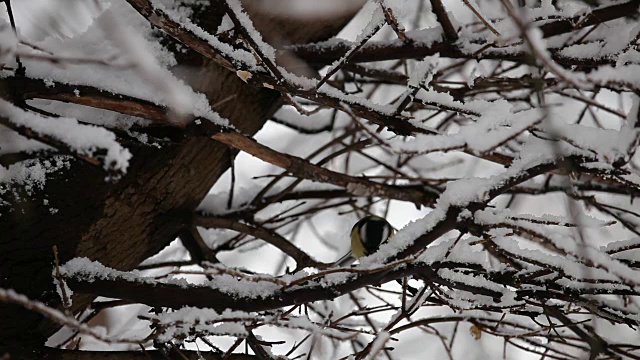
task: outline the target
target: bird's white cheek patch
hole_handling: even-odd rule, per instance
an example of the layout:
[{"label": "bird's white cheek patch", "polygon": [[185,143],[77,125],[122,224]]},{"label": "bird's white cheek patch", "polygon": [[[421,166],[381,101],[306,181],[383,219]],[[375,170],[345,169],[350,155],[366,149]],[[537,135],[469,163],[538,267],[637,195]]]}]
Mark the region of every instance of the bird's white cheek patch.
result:
[{"label": "bird's white cheek patch", "polygon": [[368,238],[367,237],[367,228],[368,224],[364,224],[360,229],[359,231],[360,239],[363,244],[366,244]]},{"label": "bird's white cheek patch", "polygon": [[382,239],[380,240],[384,241],[388,238],[390,234],[390,230],[388,226],[384,226],[383,230]]}]

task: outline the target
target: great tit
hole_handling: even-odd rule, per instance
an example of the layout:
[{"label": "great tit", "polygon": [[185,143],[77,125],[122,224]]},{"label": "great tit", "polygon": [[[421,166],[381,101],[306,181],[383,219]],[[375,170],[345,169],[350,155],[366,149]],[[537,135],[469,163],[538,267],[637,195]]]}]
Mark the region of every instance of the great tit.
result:
[{"label": "great tit", "polygon": [[377,251],[380,245],[394,235],[395,230],[385,218],[372,215],[367,215],[355,223],[351,231],[351,252],[336,262],[340,266],[345,266],[350,264],[357,259],[371,254]]}]

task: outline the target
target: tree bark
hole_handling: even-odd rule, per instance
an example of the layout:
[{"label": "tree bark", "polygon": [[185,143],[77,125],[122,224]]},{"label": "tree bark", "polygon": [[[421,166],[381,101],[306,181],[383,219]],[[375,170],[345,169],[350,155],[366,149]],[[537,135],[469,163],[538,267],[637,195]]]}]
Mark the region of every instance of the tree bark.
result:
[{"label": "tree bark", "polygon": [[[0,208],[0,288],[10,288],[53,306],[60,306],[60,298],[53,285],[54,254],[51,247],[57,246],[61,263],[75,257],[87,257],[115,269],[130,270],[174,240],[204,196],[220,176],[226,171],[235,152],[209,138],[186,137],[176,130],[173,143],[160,149],[147,146],[130,147],[133,157],[125,176],[116,182],[108,182],[102,169],[68,157],[64,158],[66,168],[49,175],[43,189],[29,189],[17,185],[2,190]],[[236,96],[214,109],[245,134],[255,134],[282,103],[279,93],[266,89],[256,89],[245,84],[235,74],[207,61],[191,86],[206,94],[211,104],[216,104],[232,95]],[[38,315],[13,305],[0,304],[0,351],[8,346],[39,346],[59,327]],[[268,35],[279,31],[279,27],[286,26],[298,42],[316,41],[334,35],[355,13],[350,13],[322,22],[277,21],[249,11],[251,16],[258,18],[256,25],[260,31]],[[213,6],[201,17],[209,19],[208,30],[215,30],[222,16],[217,6]],[[93,298],[79,294],[73,296],[72,312],[76,313],[86,307]],[[60,156],[49,158],[54,163]]]}]

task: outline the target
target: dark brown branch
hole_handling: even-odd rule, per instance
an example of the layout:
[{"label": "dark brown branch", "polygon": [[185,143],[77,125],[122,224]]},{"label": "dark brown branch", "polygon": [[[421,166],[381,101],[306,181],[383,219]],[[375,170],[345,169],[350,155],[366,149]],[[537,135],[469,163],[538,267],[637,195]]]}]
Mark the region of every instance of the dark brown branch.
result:
[{"label": "dark brown branch", "polygon": [[323,78],[316,84],[315,89],[319,89],[328,79],[341,69],[344,65],[350,61],[353,57],[383,26],[385,24],[381,22],[374,26],[370,33],[366,34],[361,38],[359,43],[353,45],[347,52],[347,53],[336,62],[333,63]]},{"label": "dark brown branch", "polygon": [[[139,282],[128,276],[109,275],[104,279],[90,274],[90,279],[84,281],[82,273],[66,278],[68,285],[75,291],[97,295],[123,299],[156,307],[180,308],[186,306],[209,308],[219,311],[226,309],[257,312],[276,309],[292,305],[332,299],[369,285],[378,285],[408,276],[418,276],[428,282],[455,289],[462,290],[499,299],[501,294],[494,291],[444,279],[437,275],[438,269],[474,270],[478,271],[477,276],[484,276],[492,281],[506,286],[519,287],[526,282],[539,289],[546,287],[554,290],[516,290],[517,296],[546,301],[553,298],[563,301],[581,301],[580,296],[599,291],[595,287],[585,293],[581,290],[561,287],[555,283],[553,277],[543,282],[533,279],[520,283],[514,277],[514,272],[498,272],[487,274],[485,270],[478,266],[464,263],[440,262],[431,264],[411,263],[385,271],[362,271],[354,274],[341,283],[328,286],[311,280],[264,297],[250,298],[237,297],[234,293],[226,293],[216,288],[198,285],[193,285],[186,287],[182,284],[176,284],[156,282]],[[640,295],[636,290],[626,289],[619,294]],[[503,307],[485,307],[485,310],[503,312]],[[633,324],[634,320],[619,318],[618,321]],[[599,290],[602,294],[609,294],[611,290],[604,288]],[[349,270],[335,269],[326,273],[345,272]]]},{"label": "dark brown branch", "polygon": [[2,94],[3,97],[7,97],[11,100],[20,101],[35,99],[47,99],[88,106],[143,118],[175,126],[177,124],[171,122],[168,109],[145,100],[123,95],[117,94],[91,86],[83,85],[73,85],[57,82],[46,83],[42,80],[36,79],[9,77],[0,80],[0,89],[20,89],[20,99],[10,99],[14,96],[7,94]]},{"label": "dark brown branch", "polygon": [[259,58],[262,63],[271,74],[279,81],[283,79],[282,75],[276,64],[263,52],[260,46],[252,36],[250,30],[250,29],[245,28],[233,10],[226,1],[220,1],[226,13],[234,24],[234,29],[242,35],[242,36],[249,45],[253,51]]},{"label": "dark brown branch", "polygon": [[340,110],[344,110],[344,104],[348,105],[350,109],[355,115],[363,118],[385,127],[401,135],[409,135],[415,133],[429,133],[425,129],[414,126],[404,117],[396,115],[390,115],[367,106],[359,102],[331,95],[327,93],[317,91],[313,88],[305,89],[285,81],[280,81],[264,73],[260,73],[248,68],[246,64],[238,63],[238,61],[229,55],[217,50],[206,40],[186,29],[183,25],[171,20],[169,16],[158,9],[154,9],[147,0],[127,0],[133,7],[151,23],[172,37],[209,59],[232,71],[244,71],[247,75],[244,80],[256,87],[267,87],[278,91],[285,96],[299,96],[313,101],[319,104],[329,106]]},{"label": "dark brown branch", "polygon": [[[427,46],[419,43],[407,44],[397,41],[380,43],[372,41],[353,56],[351,63],[358,63],[405,59],[420,59],[438,54],[444,58],[486,60],[499,60],[523,62],[528,62],[528,52],[509,52],[495,51],[488,47],[485,51],[475,54],[466,53],[444,42],[436,42]],[[327,45],[320,44],[304,45],[298,45],[287,48],[287,51],[293,51],[310,64],[323,65],[330,63],[343,56],[347,52],[351,45],[349,41],[337,41]],[[615,64],[610,58],[577,59],[563,56],[556,50],[550,50],[553,59],[560,64],[568,66],[590,66]]]},{"label": "dark brown branch", "polygon": [[50,156],[54,154],[56,150],[35,150],[37,151],[26,152],[9,153],[0,155],[0,165],[4,167],[8,167],[13,164],[23,161],[32,159],[36,159]]},{"label": "dark brown branch", "polygon": [[[439,221],[426,233],[417,238],[414,242],[403,251],[389,260],[400,259],[416,253],[425,248],[447,232],[455,229],[458,225],[458,217],[463,210],[470,210],[472,213],[485,207],[488,200],[477,203],[472,202],[459,206],[452,206],[447,209],[445,217]],[[554,161],[546,162],[529,169],[524,170],[520,173],[504,181],[497,187],[493,188],[487,192],[485,199],[492,199],[497,196],[515,186],[534,177],[556,169],[564,165],[571,165],[574,163],[573,159],[569,158],[559,162]]]},{"label": "dark brown branch", "polygon": [[221,132],[211,136],[212,138],[236,149],[241,150],[272,164],[282,168],[295,176],[315,181],[323,182],[344,187],[350,192],[358,196],[376,196],[406,201],[421,205],[427,205],[432,203],[437,195],[426,191],[412,190],[391,185],[382,184],[332,171],[318,166],[298,157],[278,152],[261,144],[256,141],[241,134],[233,132]]},{"label": "dark brown branch", "polygon": [[379,5],[380,5],[384,13],[385,19],[388,25],[389,24],[400,40],[410,43],[414,40],[406,35],[404,27],[400,24],[392,9],[386,5],[384,1],[380,1]]},{"label": "dark brown branch", "polygon": [[249,225],[233,219],[227,218],[198,215],[194,217],[193,224],[196,226],[211,228],[221,228],[233,230],[263,240],[279,249],[284,253],[288,255],[295,260],[299,269],[306,267],[326,268],[330,265],[315,260],[306,253],[298,248],[288,240],[275,232],[262,227],[254,226]]},{"label": "dark brown branch", "polygon": [[570,18],[557,20],[549,22],[540,26],[544,38],[550,37],[571,32],[588,26],[595,25],[620,18],[637,17],[640,4],[638,1],[633,0],[617,4],[599,8],[586,15],[580,15]]},{"label": "dark brown branch", "polygon": [[[185,29],[183,25],[170,19],[168,15],[159,9],[155,9],[151,3],[147,0],[126,0],[130,5],[153,25],[167,33],[167,34],[205,57],[213,60],[226,68],[233,69],[232,62],[230,58],[225,59],[205,40],[201,38],[189,30]],[[214,1],[213,5],[219,6]]]},{"label": "dark brown branch", "polygon": [[[481,54],[465,54],[446,41],[442,42],[436,42],[427,46],[417,43],[409,44],[398,41],[383,44],[373,43],[363,47],[358,53],[353,56],[352,62],[360,62],[381,61],[395,59],[422,58],[438,54],[442,57],[477,59],[489,59],[519,61],[527,60],[527,52],[510,52],[506,54],[502,52],[494,52],[489,49]],[[568,33],[577,29],[629,16],[637,16],[639,3],[635,1],[629,1],[623,3],[597,9],[590,14],[587,19],[580,22],[583,16],[567,19],[554,20],[540,26],[544,38]],[[289,50],[293,50],[300,57],[313,64],[328,64],[343,56],[351,46],[348,42],[333,42],[329,45],[317,44],[292,46]],[[586,65],[611,64],[611,59],[578,60],[561,56],[552,50],[553,59],[560,64],[575,65]]]},{"label": "dark brown branch", "polygon": [[174,359],[187,360],[220,360],[224,359],[233,360],[254,360],[258,359],[255,355],[243,354],[230,354],[227,358],[220,354],[207,351],[203,351],[185,350],[181,349],[179,353],[173,348],[169,353],[159,350],[131,351],[87,351],[71,350],[48,348],[44,347],[39,349],[30,349],[30,351],[20,350],[11,353],[11,360],[29,360],[36,359],[59,360],[170,360]]},{"label": "dark brown branch", "polygon": [[[275,309],[290,305],[332,299],[368,285],[380,284],[407,276],[419,273],[436,283],[445,283],[456,288],[461,287],[474,291],[486,292],[488,296],[496,296],[496,292],[468,288],[465,284],[449,283],[439,278],[435,272],[436,266],[421,265],[408,267],[380,273],[362,273],[334,286],[313,285],[301,286],[263,298],[238,298],[235,294],[227,293],[215,288],[196,285],[185,287],[181,285],[162,283],[146,284],[141,282],[133,281],[126,277],[112,276],[108,279],[100,279],[96,278],[91,281],[87,281],[77,276],[66,278],[67,283],[73,291],[127,300],[152,306],[178,308],[186,306],[191,306],[214,309],[218,311],[229,309],[255,312]],[[453,266],[449,264],[444,267]]]},{"label": "dark brown branch", "polygon": [[218,263],[217,259],[211,250],[206,244],[204,240],[195,226],[188,226],[180,232],[179,237],[183,245],[188,251],[191,257],[191,260],[195,262],[207,261],[213,263]]},{"label": "dark brown branch", "polygon": [[457,32],[448,16],[446,9],[443,4],[441,0],[430,0],[432,8],[432,12],[436,15],[438,21],[441,25],[443,29],[445,35],[445,39],[451,44],[455,43],[458,39],[458,35]]},{"label": "dark brown branch", "polygon": [[[91,156],[78,152],[67,144],[50,136],[38,133],[26,126],[16,124],[6,117],[0,116],[0,123],[6,127],[27,138],[35,140],[55,148],[62,154],[69,155],[95,166],[99,166],[104,167],[103,161],[97,157]],[[53,122],[56,119],[52,119]]]}]

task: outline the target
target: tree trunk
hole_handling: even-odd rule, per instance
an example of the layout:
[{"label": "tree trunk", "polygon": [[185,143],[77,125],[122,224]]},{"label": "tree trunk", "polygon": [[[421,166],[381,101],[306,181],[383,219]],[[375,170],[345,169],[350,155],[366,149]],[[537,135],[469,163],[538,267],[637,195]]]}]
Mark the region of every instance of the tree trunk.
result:
[{"label": "tree trunk", "polygon": [[[10,288],[53,306],[60,306],[60,298],[53,285],[54,254],[51,247],[57,246],[61,263],[75,257],[87,257],[119,270],[130,270],[174,240],[201,200],[216,181],[227,169],[234,154],[227,147],[208,138],[185,137],[178,133],[176,142],[160,149],[144,146],[129,148],[133,155],[127,174],[115,183],[105,181],[106,174],[101,169],[71,158],[63,159],[68,167],[49,176],[43,189],[28,190],[24,187],[14,186],[1,193],[0,220],[0,288]],[[252,88],[241,81],[235,74],[211,63],[204,63],[193,87],[207,95],[212,105],[232,95],[236,97],[214,109],[244,133],[255,134],[282,103],[279,94],[273,90]],[[36,314],[16,306],[1,304],[0,309],[0,346],[39,346],[59,327]],[[350,13],[323,22],[301,22],[285,21],[289,31],[297,35],[295,41],[315,41],[335,34],[354,14]],[[265,34],[278,32],[285,22],[272,21],[263,17],[256,25]],[[85,308],[91,300],[89,296],[74,295],[72,311],[75,313]],[[202,18],[218,18],[208,28],[214,30],[222,16],[219,12],[200,14]],[[220,11],[212,6],[209,11]]]}]

